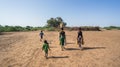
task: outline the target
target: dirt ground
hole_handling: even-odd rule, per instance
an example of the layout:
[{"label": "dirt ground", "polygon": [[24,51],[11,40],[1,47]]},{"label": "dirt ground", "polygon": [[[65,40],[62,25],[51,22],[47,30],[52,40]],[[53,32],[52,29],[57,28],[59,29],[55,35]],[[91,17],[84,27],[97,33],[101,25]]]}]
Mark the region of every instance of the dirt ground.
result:
[{"label": "dirt ground", "polygon": [[79,50],[78,46],[76,43],[76,41],[77,31],[66,31],[67,43],[65,47],[66,47],[66,50],[63,51],[62,52],[59,44],[58,35],[59,32],[50,32],[44,31],[45,35],[44,39],[47,39],[50,44],[51,51],[49,51],[49,59],[45,59],[44,54],[44,53],[41,48],[43,43],[39,41],[39,31],[27,32],[13,32],[7,33],[3,35],[0,35],[0,67],[120,67],[120,31],[118,30],[113,30],[111,31],[83,31],[83,32],[85,43],[83,46],[83,51]]}]

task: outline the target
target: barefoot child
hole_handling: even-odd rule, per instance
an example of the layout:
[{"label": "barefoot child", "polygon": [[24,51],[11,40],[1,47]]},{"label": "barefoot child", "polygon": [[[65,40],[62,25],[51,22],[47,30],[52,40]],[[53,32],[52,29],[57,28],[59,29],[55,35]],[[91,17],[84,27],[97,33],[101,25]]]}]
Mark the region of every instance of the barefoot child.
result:
[{"label": "barefoot child", "polygon": [[84,44],[83,35],[80,27],[79,29],[77,39],[77,43],[79,46],[81,50],[82,48],[81,43],[83,45]]},{"label": "barefoot child", "polygon": [[46,59],[48,58],[48,48],[50,51],[49,45],[47,41],[48,40],[44,40],[44,44],[43,45],[42,50],[44,50]]},{"label": "barefoot child", "polygon": [[65,47],[64,48],[66,37],[65,33],[63,29],[63,28],[60,29],[62,30],[59,34],[59,36],[61,48],[62,52],[63,50]]},{"label": "barefoot child", "polygon": [[42,30],[39,34],[40,38],[40,41],[42,41],[44,33],[43,32]]}]

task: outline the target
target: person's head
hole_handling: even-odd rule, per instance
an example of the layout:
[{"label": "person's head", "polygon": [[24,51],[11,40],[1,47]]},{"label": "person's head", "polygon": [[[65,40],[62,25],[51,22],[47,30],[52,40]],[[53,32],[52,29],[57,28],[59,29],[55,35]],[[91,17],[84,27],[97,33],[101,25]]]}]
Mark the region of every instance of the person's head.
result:
[{"label": "person's head", "polygon": [[41,32],[43,32],[42,29]]},{"label": "person's head", "polygon": [[43,40],[45,41],[43,42],[48,44],[47,40]]}]

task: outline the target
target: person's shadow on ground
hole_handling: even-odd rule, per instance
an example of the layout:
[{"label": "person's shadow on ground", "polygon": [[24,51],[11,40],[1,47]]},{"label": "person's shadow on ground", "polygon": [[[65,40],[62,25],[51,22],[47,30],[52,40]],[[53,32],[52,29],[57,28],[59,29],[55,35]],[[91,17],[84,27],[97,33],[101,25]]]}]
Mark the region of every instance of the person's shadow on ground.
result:
[{"label": "person's shadow on ground", "polygon": [[105,49],[107,47],[83,47],[83,50],[87,50],[96,49]]},{"label": "person's shadow on ground", "polygon": [[48,59],[53,58],[57,59],[60,58],[69,58],[69,56],[52,56],[48,57]]},{"label": "person's shadow on ground", "polygon": [[[88,50],[97,49],[105,49],[107,47],[82,47],[82,50]],[[65,50],[81,50],[80,48],[65,48]]]},{"label": "person's shadow on ground", "polygon": [[73,42],[68,42],[65,44],[76,44]]}]

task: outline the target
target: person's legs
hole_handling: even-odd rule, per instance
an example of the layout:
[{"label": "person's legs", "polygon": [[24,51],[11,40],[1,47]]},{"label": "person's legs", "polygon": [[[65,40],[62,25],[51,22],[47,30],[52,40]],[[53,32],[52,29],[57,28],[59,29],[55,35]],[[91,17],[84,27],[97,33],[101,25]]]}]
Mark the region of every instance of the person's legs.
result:
[{"label": "person's legs", "polygon": [[61,49],[63,52],[63,46],[61,44]]},{"label": "person's legs", "polygon": [[47,54],[45,52],[45,57],[47,60]]},{"label": "person's legs", "polygon": [[79,45],[80,50],[82,50],[82,47],[80,42]]},{"label": "person's legs", "polygon": [[61,39],[59,39],[59,45],[61,45]]},{"label": "person's legs", "polygon": [[66,48],[64,47],[65,43],[65,39],[63,37],[62,41],[62,45],[61,43],[62,47],[62,51]]},{"label": "person's legs", "polygon": [[79,41],[79,46],[81,49],[81,43]]},{"label": "person's legs", "polygon": [[64,45],[66,45],[66,38],[64,38]]},{"label": "person's legs", "polygon": [[46,51],[45,54],[45,58],[48,59],[48,51]]},{"label": "person's legs", "polygon": [[61,45],[61,50],[63,51],[65,48],[63,42]]},{"label": "person's legs", "polygon": [[81,42],[81,38],[79,38],[78,41],[79,48],[82,50]]},{"label": "person's legs", "polygon": [[43,37],[41,34],[41,42],[43,38]]},{"label": "person's legs", "polygon": [[43,36],[41,36],[41,39],[43,39]]},{"label": "person's legs", "polygon": [[42,41],[42,36],[40,36],[40,41]]},{"label": "person's legs", "polygon": [[65,39],[61,38],[60,39],[61,50],[63,51],[64,40]]},{"label": "person's legs", "polygon": [[77,40],[77,45],[79,45],[80,39],[79,37]]}]

